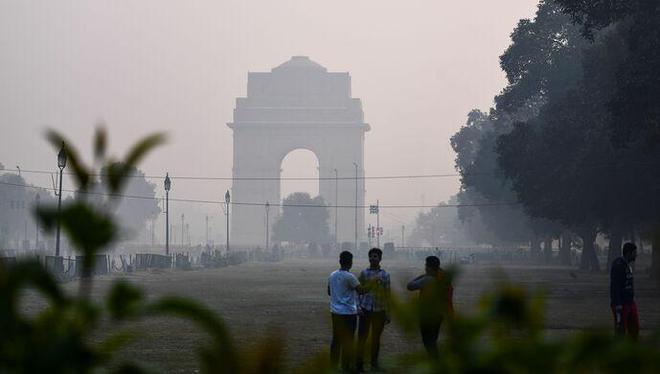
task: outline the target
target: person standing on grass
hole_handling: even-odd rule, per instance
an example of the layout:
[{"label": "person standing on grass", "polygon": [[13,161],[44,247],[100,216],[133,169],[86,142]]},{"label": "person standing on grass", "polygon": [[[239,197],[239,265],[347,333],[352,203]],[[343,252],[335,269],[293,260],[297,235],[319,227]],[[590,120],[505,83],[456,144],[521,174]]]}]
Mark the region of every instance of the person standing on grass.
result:
[{"label": "person standing on grass", "polygon": [[332,320],[332,339],[330,349],[330,357],[333,367],[337,368],[341,355],[342,370],[351,372],[354,353],[354,343],[357,320],[358,309],[357,304],[357,293],[363,290],[357,278],[353,274],[349,272],[352,266],[353,256],[349,251],[342,251],[339,258],[340,269],[336,270],[329,275],[327,291],[330,298],[330,308]]},{"label": "person standing on grass", "polygon": [[419,314],[420,330],[423,344],[430,358],[436,360],[438,356],[437,340],[439,335],[439,332],[444,316],[450,316],[453,312],[453,288],[445,273],[440,267],[440,261],[438,257],[434,256],[428,256],[425,262],[425,273],[417,277],[408,283],[407,288],[410,291],[414,291],[419,290]]},{"label": "person standing on grass", "polygon": [[639,334],[639,320],[637,307],[634,300],[634,281],[631,263],[635,261],[637,254],[637,248],[634,243],[628,242],[623,245],[622,256],[613,261],[610,274],[610,286],[611,308],[613,313],[615,325],[615,334],[623,336],[627,335],[636,340]]},{"label": "person standing on grass", "polygon": [[360,283],[364,289],[365,293],[359,296],[359,317],[356,368],[358,372],[364,371],[364,350],[370,331],[371,337],[370,358],[372,371],[381,371],[378,361],[380,342],[380,338],[386,324],[390,322],[389,312],[390,290],[390,275],[379,266],[382,259],[382,250],[378,248],[372,248],[368,253],[368,257],[370,266],[362,271],[359,276]]}]

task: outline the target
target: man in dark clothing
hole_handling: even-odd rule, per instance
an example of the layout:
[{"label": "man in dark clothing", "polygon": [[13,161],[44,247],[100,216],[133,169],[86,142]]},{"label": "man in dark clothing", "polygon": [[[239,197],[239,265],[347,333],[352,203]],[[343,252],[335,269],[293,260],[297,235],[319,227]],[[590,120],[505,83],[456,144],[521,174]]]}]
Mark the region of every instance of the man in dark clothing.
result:
[{"label": "man in dark clothing", "polygon": [[417,277],[407,284],[407,290],[412,291],[419,290],[419,308],[420,330],[424,346],[428,354],[431,359],[438,359],[437,341],[440,329],[444,316],[453,314],[453,288],[446,275],[440,267],[440,261],[438,257],[434,256],[430,256],[426,258],[425,269],[425,273]]},{"label": "man in dark clothing", "polygon": [[634,301],[634,281],[631,263],[635,261],[637,254],[637,248],[635,244],[628,242],[623,245],[622,256],[614,260],[612,264],[610,278],[610,286],[611,308],[613,313],[615,325],[615,333],[618,335],[628,335],[634,339],[637,339],[639,334],[639,320],[637,307]]}]

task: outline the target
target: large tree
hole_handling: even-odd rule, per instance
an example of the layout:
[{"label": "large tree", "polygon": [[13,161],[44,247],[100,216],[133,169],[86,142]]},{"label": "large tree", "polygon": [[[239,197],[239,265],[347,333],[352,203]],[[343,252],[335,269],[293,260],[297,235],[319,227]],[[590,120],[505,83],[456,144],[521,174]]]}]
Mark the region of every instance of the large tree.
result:
[{"label": "large tree", "polygon": [[[576,68],[569,68],[565,74],[581,73],[568,90],[549,95],[537,116],[517,123],[512,132],[501,136],[498,142],[499,165],[513,182],[516,192],[530,214],[559,221],[579,233],[583,241],[581,268],[595,270],[599,267],[592,244],[597,230],[606,234],[610,237],[609,263],[619,252],[623,235],[640,227],[645,222],[654,222],[658,219],[657,186],[660,181],[649,165],[657,162],[659,155],[654,129],[658,122],[657,102],[646,106],[657,93],[657,86],[652,89],[644,85],[658,77],[650,77],[649,66],[654,65],[653,56],[644,56],[643,51],[637,51],[639,60],[631,61],[630,56],[635,55],[634,40],[649,38],[629,35],[630,30],[641,30],[635,25],[633,12],[626,16],[610,14],[611,24],[602,24],[603,2],[590,2],[599,11],[586,18],[574,15],[575,19],[585,25],[585,34],[593,43],[581,46],[581,53],[574,55],[570,61]],[[560,74],[547,76],[550,82],[556,79],[565,83]],[[637,81],[636,92],[624,89],[632,83]],[[627,105],[636,108],[625,115]],[[646,35],[655,35],[651,29]]]},{"label": "large tree", "polygon": [[23,177],[13,173],[0,174],[0,248],[5,248],[10,247],[14,249],[21,249],[21,242],[26,239],[31,240],[36,238],[35,233],[36,227],[32,213],[37,201],[44,204],[52,203],[53,199],[51,193],[47,190],[33,186],[28,184]]},{"label": "large tree", "polygon": [[660,281],[660,207],[660,200],[657,187],[660,183],[660,175],[657,171],[660,158],[660,68],[660,2],[645,0],[607,1],[589,0],[556,0],[576,23],[580,24],[585,35],[597,43],[600,30],[612,30],[619,35],[622,41],[617,50],[619,59],[614,76],[610,78],[612,86],[605,110],[609,117],[605,125],[611,129],[611,139],[616,148],[627,156],[628,168],[636,170],[627,180],[629,188],[626,195],[634,206],[638,207],[637,214],[638,218],[653,228],[653,273]]},{"label": "large tree", "polygon": [[474,109],[468,115],[467,123],[451,138],[451,145],[456,153],[455,166],[461,175],[461,190],[457,196],[458,202],[466,207],[458,208],[458,215],[463,223],[468,227],[471,238],[477,242],[493,244],[510,243],[520,243],[530,241],[534,236],[526,215],[516,206],[497,205],[493,206],[488,204],[494,201],[501,202],[513,202],[517,199],[508,186],[506,180],[499,178],[496,172],[496,163],[492,145],[496,136],[495,123],[488,114]]},{"label": "large tree", "polygon": [[[100,208],[109,210],[108,213],[114,215],[119,223],[122,239],[132,239],[145,229],[148,222],[158,217],[161,212],[156,195],[156,185],[147,180],[143,171],[132,167],[127,169],[123,164],[115,163],[101,170],[99,180],[91,186],[89,193],[77,193],[78,198],[83,198]],[[125,179],[125,186],[121,195],[109,195],[108,190],[101,187],[109,185],[111,174],[116,172],[120,173]]]},{"label": "large tree", "polygon": [[467,235],[468,224],[464,224],[459,218],[457,205],[459,199],[454,195],[447,203],[441,203],[437,206],[426,212],[420,212],[417,217],[411,234],[408,240],[411,245],[416,246],[435,246],[439,244],[456,243],[464,243],[468,241]]},{"label": "large tree", "polygon": [[318,244],[330,242],[330,238],[328,222],[329,214],[324,201],[322,197],[318,196],[313,198],[307,193],[299,192],[295,192],[286,197],[283,201],[282,214],[276,220],[273,227],[273,240],[281,242],[285,241],[296,243],[316,243]]},{"label": "large tree", "polygon": [[[456,166],[462,176],[461,203],[479,205],[483,207],[462,209],[461,216],[470,220],[477,215],[502,241],[515,242],[529,241],[534,254],[540,254],[540,240],[545,241],[546,255],[550,254],[552,239],[564,230],[560,225],[538,216],[531,216],[520,206],[488,206],[492,202],[513,202],[518,200],[516,191],[512,189],[512,184],[507,175],[502,173],[497,162],[496,145],[499,137],[510,132],[515,122],[527,121],[537,116],[540,109],[550,98],[570,89],[579,73],[579,64],[574,63],[575,57],[579,55],[584,41],[577,28],[570,24],[569,19],[554,2],[541,1],[534,19],[521,20],[511,35],[512,43],[500,58],[500,64],[507,77],[508,85],[495,99],[496,107],[487,114],[479,111],[469,113],[467,124],[452,138],[452,146],[457,153]],[[563,252],[562,260],[566,262],[569,258]]]}]

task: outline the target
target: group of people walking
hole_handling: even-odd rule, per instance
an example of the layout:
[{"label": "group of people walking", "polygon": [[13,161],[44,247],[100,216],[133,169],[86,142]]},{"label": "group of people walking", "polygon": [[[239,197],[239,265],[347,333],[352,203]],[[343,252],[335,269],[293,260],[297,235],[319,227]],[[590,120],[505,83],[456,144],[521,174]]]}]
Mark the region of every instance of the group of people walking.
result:
[{"label": "group of people walking", "polygon": [[[330,298],[330,308],[332,319],[332,340],[330,349],[331,363],[338,368],[341,357],[341,366],[344,371],[364,372],[365,349],[370,336],[370,371],[382,371],[379,362],[380,339],[386,325],[390,322],[391,301],[390,274],[381,268],[382,252],[379,248],[372,248],[368,253],[369,267],[361,271],[358,277],[349,272],[353,264],[353,255],[347,251],[341,252],[339,259],[340,268],[329,275],[327,291]],[[441,324],[444,316],[453,311],[453,290],[440,266],[440,259],[435,256],[428,256],[426,260],[425,273],[408,282],[407,289],[411,291],[419,291],[419,316],[422,341],[430,358],[438,358],[437,341]],[[355,335],[357,329],[357,346],[355,346]]]}]

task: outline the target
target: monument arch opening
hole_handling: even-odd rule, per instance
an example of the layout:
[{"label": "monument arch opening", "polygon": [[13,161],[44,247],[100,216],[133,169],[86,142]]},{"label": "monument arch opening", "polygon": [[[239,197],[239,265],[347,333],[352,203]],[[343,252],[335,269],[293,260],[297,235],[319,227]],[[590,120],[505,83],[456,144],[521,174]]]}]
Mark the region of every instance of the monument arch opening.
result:
[{"label": "monument arch opening", "polygon": [[281,199],[295,192],[303,192],[307,193],[312,197],[318,196],[320,191],[319,170],[319,163],[318,158],[314,152],[306,149],[299,148],[289,152],[284,156],[281,162],[280,185]]},{"label": "monument arch opening", "polygon": [[314,153],[318,163],[318,193],[329,206],[340,205],[340,209],[329,209],[330,222],[334,223],[337,216],[337,237],[340,242],[359,242],[364,234],[364,160],[364,135],[371,127],[365,122],[360,99],[352,97],[350,75],[345,72],[328,72],[326,68],[304,56],[296,56],[268,72],[249,72],[247,97],[237,98],[233,121],[227,125],[233,130],[233,172],[232,197],[231,238],[233,244],[241,246],[258,245],[263,242],[263,227],[255,223],[263,221],[266,202],[280,202],[282,198],[281,189],[281,168],[283,159],[292,151],[304,149]]}]

